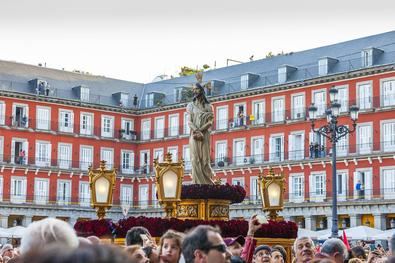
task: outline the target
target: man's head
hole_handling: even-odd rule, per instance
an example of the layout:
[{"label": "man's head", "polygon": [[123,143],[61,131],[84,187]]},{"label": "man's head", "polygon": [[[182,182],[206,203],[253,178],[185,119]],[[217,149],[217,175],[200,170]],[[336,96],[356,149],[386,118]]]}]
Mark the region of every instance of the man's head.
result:
[{"label": "man's head", "polygon": [[198,99],[203,101],[208,104],[209,103],[206,97],[204,88],[203,87],[200,83],[196,83],[193,88],[193,101],[196,101]]},{"label": "man's head", "polygon": [[359,246],[352,247],[351,249],[351,253],[353,257],[354,258],[358,258],[364,261],[368,260],[367,259],[367,256],[363,247],[359,245]]},{"label": "man's head", "polygon": [[270,247],[266,245],[261,245],[257,247],[256,247],[254,251],[254,262],[257,263],[270,263],[271,261],[271,252],[272,252]]},{"label": "man's head", "polygon": [[220,234],[219,230],[211,226],[204,225],[200,225],[187,234],[182,244],[182,252],[184,256],[186,263],[198,262],[205,263],[223,263],[230,262],[231,255],[224,242]]},{"label": "man's head", "polygon": [[125,240],[125,244],[126,246],[137,245],[143,246],[143,240],[141,236],[143,234],[149,236],[150,236],[150,234],[148,230],[144,227],[138,226],[134,227],[133,227],[127,232]]},{"label": "man's head", "polygon": [[311,238],[309,237],[300,237],[295,240],[293,248],[295,253],[296,263],[299,263],[310,262],[313,260],[314,256],[314,244]]},{"label": "man's head", "polygon": [[343,263],[346,258],[347,260],[348,254],[348,253],[347,249],[342,240],[336,238],[333,238],[326,240],[321,248],[321,252],[326,254],[333,258],[335,262],[339,263]]},{"label": "man's head", "polygon": [[244,237],[240,235],[241,236],[239,236],[235,238],[225,238],[224,241],[232,255],[235,256],[241,256],[241,252],[242,252],[245,241]]}]

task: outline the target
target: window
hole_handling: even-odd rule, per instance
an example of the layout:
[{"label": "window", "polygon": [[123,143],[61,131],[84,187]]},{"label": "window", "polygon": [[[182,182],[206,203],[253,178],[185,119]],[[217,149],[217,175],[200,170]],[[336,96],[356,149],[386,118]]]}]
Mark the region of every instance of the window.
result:
[{"label": "window", "polygon": [[295,119],[303,119],[305,116],[305,107],[304,98],[304,94],[298,94],[292,96],[292,118]]},{"label": "window", "polygon": [[5,125],[5,103],[2,101],[0,101],[0,125]]},{"label": "window", "polygon": [[146,108],[153,107],[154,103],[154,93],[149,93],[145,95],[145,106]]},{"label": "window", "polygon": [[13,111],[12,122],[12,126],[17,127],[25,128],[29,127],[29,110],[27,105],[23,104],[13,104]]},{"label": "window", "polygon": [[189,135],[190,133],[190,128],[188,123],[189,117],[189,116],[188,112],[184,112],[184,121],[183,134],[185,135]]},{"label": "window", "polygon": [[326,178],[325,173],[319,173],[315,174],[312,174],[310,177],[310,197],[311,201],[322,202],[323,200],[326,196],[326,181],[325,183]]},{"label": "window", "polygon": [[251,197],[249,198],[253,201],[261,199],[260,198],[259,196],[260,192],[259,188],[258,179],[256,176],[252,176],[250,180],[250,193]]},{"label": "window", "polygon": [[328,59],[326,58],[321,58],[323,59],[319,59],[318,64],[318,72],[319,76],[324,76],[328,74]]},{"label": "window", "polygon": [[395,106],[395,80],[387,80],[381,82],[382,86],[382,91],[381,96],[382,106],[385,107],[391,106]]},{"label": "window", "polygon": [[121,206],[124,205],[132,205],[133,199],[133,192],[132,185],[121,184],[120,189],[120,200]]},{"label": "window", "polygon": [[300,160],[304,159],[304,132],[300,132],[298,133],[294,133],[289,135],[288,143],[289,151],[289,160]]},{"label": "window", "polygon": [[178,136],[179,132],[178,130],[179,122],[179,116],[177,115],[170,115],[169,118],[169,136]]},{"label": "window", "polygon": [[259,164],[263,163],[264,159],[264,138],[262,137],[254,137],[256,138],[252,138],[252,143],[251,141],[252,146],[251,149],[252,149],[250,161],[250,164]]},{"label": "window", "polygon": [[382,124],[382,146],[384,151],[395,151],[395,122],[387,122]]},{"label": "window", "polygon": [[145,150],[144,151],[140,151],[140,173],[143,174],[149,174],[150,172],[150,152]]},{"label": "window", "polygon": [[[370,200],[372,197],[373,190],[372,183],[372,173],[371,169],[358,169],[354,174],[354,190],[355,188],[354,194],[354,198],[357,199],[363,199]],[[359,189],[361,190],[356,190],[358,189],[357,184],[360,184]]]},{"label": "window", "polygon": [[182,97],[182,92],[183,88],[182,87],[180,88],[175,88],[174,91],[174,102],[177,103],[181,101]]},{"label": "window", "polygon": [[81,146],[80,151],[80,169],[83,170],[88,170],[89,166],[92,165],[93,161],[93,147],[91,146]]},{"label": "window", "polygon": [[151,126],[150,128],[151,124],[149,123],[151,123],[150,119],[144,119],[146,120],[142,120],[142,140],[149,140],[150,138],[150,132]]},{"label": "window", "polygon": [[134,157],[134,153],[131,151],[122,150],[121,153],[122,161],[121,166],[122,164],[121,170],[122,168],[122,173],[127,174],[131,174],[133,173]]},{"label": "window", "polygon": [[292,175],[288,178],[290,178],[289,191],[289,200],[296,203],[303,202],[304,200],[304,175],[302,174],[295,174],[297,175]]},{"label": "window", "polygon": [[50,108],[44,107],[37,107],[36,116],[36,129],[41,130],[50,130],[50,119],[51,113]]},{"label": "window", "polygon": [[287,80],[287,67],[286,66],[278,68],[278,81],[281,85],[281,83],[285,83]]},{"label": "window", "polygon": [[220,167],[222,167],[228,163],[227,152],[227,144],[224,140],[223,142],[216,142],[216,161],[215,159],[216,164]]},{"label": "window", "polygon": [[232,178],[232,185],[236,185],[241,186],[244,188],[245,183],[244,182],[244,178]]},{"label": "window", "polygon": [[158,139],[163,138],[164,136],[164,117],[158,117],[156,118],[155,119],[155,138]]},{"label": "window", "polygon": [[35,162],[37,166],[47,167],[51,166],[51,144],[48,142],[37,141],[36,144],[36,156],[35,154],[36,159]]},{"label": "window", "polygon": [[245,155],[245,141],[244,139],[234,140],[234,152],[233,150],[234,156],[234,161],[236,165],[243,165],[245,164],[244,159],[246,158]]},{"label": "window", "polygon": [[64,110],[60,110],[59,116],[60,114],[59,121],[59,131],[63,132],[72,133],[73,131],[73,123],[74,119],[73,112],[71,111]]},{"label": "window", "polygon": [[317,116],[322,116],[325,114],[326,106],[326,91],[324,90],[320,90],[318,91],[313,91],[313,102],[314,104],[317,108]]},{"label": "window", "polygon": [[245,90],[248,89],[249,85],[249,76],[247,73],[246,75],[242,75],[241,78],[241,90]]},{"label": "window", "polygon": [[284,139],[282,135],[278,135],[280,136],[272,136],[270,139],[270,147],[269,160],[273,162],[277,162],[285,160],[284,159]]},{"label": "window", "polygon": [[104,137],[113,137],[113,132],[114,128],[113,127],[114,121],[114,117],[110,116],[102,116],[102,125],[101,136]]},{"label": "window", "polygon": [[133,140],[137,139],[136,138],[136,134],[134,130],[134,121],[130,119],[126,119],[122,118],[121,127],[121,133],[122,139]]},{"label": "window", "polygon": [[338,102],[339,102],[341,106],[340,109],[340,113],[348,112],[348,87],[339,87],[338,89],[337,87],[338,93]]},{"label": "window", "polygon": [[326,156],[326,137],[318,133],[312,132],[310,132],[309,135],[309,143],[310,141],[309,148],[310,158],[322,158]]},{"label": "window", "polygon": [[227,129],[228,125],[228,108],[226,107],[218,107],[217,109],[216,124],[217,130]]},{"label": "window", "polygon": [[72,144],[67,144],[59,143],[58,146],[58,165],[60,169],[70,169],[72,165]]},{"label": "window", "polygon": [[120,105],[124,107],[128,107],[130,106],[129,103],[129,94],[124,93],[120,93]]},{"label": "window", "polygon": [[346,156],[348,153],[348,139],[349,139],[348,135],[346,135],[338,140],[336,147],[336,152],[337,156],[341,157],[342,156]]},{"label": "window", "polygon": [[382,169],[383,187],[384,185],[383,189],[384,199],[394,199],[395,197],[395,168],[384,168]]},{"label": "window", "polygon": [[159,148],[161,149],[154,149],[153,154],[154,152],[154,157],[156,160],[157,158],[159,162],[163,162],[164,158],[163,158],[164,156],[164,152],[163,148]]},{"label": "window", "polygon": [[367,50],[365,50],[361,51],[362,67],[366,67],[374,65],[373,64],[373,50],[371,49]]},{"label": "window", "polygon": [[272,100],[272,108],[273,114],[272,118],[273,118],[272,122],[280,122],[284,121],[285,110],[284,99],[285,98],[276,98]]},{"label": "window", "polygon": [[245,104],[235,104],[234,107],[234,112],[233,127],[240,127],[246,125],[246,119],[245,114],[246,114],[245,110],[246,106]]},{"label": "window", "polygon": [[143,209],[148,207],[148,201],[149,197],[148,190],[148,185],[139,185],[139,207]]},{"label": "window", "polygon": [[67,180],[58,180],[57,189],[57,203],[60,205],[69,205],[71,201],[71,181]]},{"label": "window", "polygon": [[109,148],[101,148],[101,159],[99,160],[104,160],[106,162],[106,166],[108,169],[112,169],[114,164],[114,162],[113,149]]},{"label": "window", "polygon": [[191,162],[190,153],[190,149],[189,145],[184,145],[183,148],[183,157],[185,165],[185,170],[191,170],[192,167]]},{"label": "window", "polygon": [[2,136],[0,136],[0,162],[3,162],[4,160],[4,137]]},{"label": "window", "polygon": [[10,201],[13,203],[25,203],[26,201],[26,193],[27,179],[24,177],[20,177],[12,176],[11,179],[11,186]]},{"label": "window", "polygon": [[79,200],[80,206],[82,206],[86,207],[90,206],[90,191],[89,182],[80,182],[79,189]]},{"label": "window", "polygon": [[11,163],[14,163],[23,165],[27,165],[28,163],[28,154],[29,144],[27,140],[28,139],[17,139],[13,138],[12,141],[11,150],[12,160],[11,158]]},{"label": "window", "polygon": [[345,201],[347,198],[348,186],[347,188],[348,182],[348,176],[347,171],[337,171],[337,190],[338,200],[341,201]]},{"label": "window", "polygon": [[253,104],[253,116],[250,117],[252,124],[257,125],[263,124],[265,120],[264,115],[265,110],[264,107],[265,106],[264,101],[254,101]]},{"label": "window", "polygon": [[372,126],[369,124],[364,124],[360,123],[362,124],[358,124],[357,128],[358,128],[357,132],[357,136],[358,148],[360,154],[366,154],[371,153],[372,147]]},{"label": "window", "polygon": [[173,162],[177,162],[178,160],[178,147],[176,146],[174,147],[169,147],[167,148],[167,152],[172,154],[172,158]]},{"label": "window", "polygon": [[84,102],[89,102],[90,90],[88,87],[80,87],[80,100]]},{"label": "window", "polygon": [[3,190],[4,186],[3,182],[3,178],[4,177],[0,176],[0,201],[3,201]]},{"label": "window", "polygon": [[49,197],[49,181],[48,179],[40,178],[35,178],[34,181],[34,200],[36,204],[47,204]]},{"label": "window", "polygon": [[93,114],[89,113],[81,113],[80,120],[80,134],[85,135],[93,135]]},{"label": "window", "polygon": [[372,87],[371,83],[363,83],[357,85],[357,98],[358,106],[360,109],[361,110],[371,109],[372,107]]}]

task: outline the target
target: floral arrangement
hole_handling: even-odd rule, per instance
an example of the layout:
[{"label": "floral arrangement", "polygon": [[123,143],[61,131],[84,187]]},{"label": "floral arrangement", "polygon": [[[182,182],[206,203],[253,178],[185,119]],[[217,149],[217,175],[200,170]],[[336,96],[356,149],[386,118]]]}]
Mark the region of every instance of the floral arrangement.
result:
[{"label": "floral arrangement", "polygon": [[228,185],[230,184],[222,185],[217,185],[195,184],[189,185],[182,185],[181,199],[221,199],[228,200],[232,203],[241,203],[244,199],[246,195],[246,191],[242,186],[236,185]]},{"label": "floral arrangement", "polygon": [[[111,235],[118,238],[124,238],[129,229],[135,226],[142,226],[148,229],[152,236],[159,237],[163,235],[169,228],[177,231],[184,232],[199,225],[208,225],[217,226],[221,229],[222,237],[235,237],[239,235],[246,236],[248,229],[248,222],[244,220],[237,220],[221,221],[211,220],[207,221],[203,220],[181,220],[174,218],[170,219],[158,218],[136,217],[128,217],[130,218],[120,220],[115,224],[107,220],[94,220],[77,222],[74,227],[78,235],[82,236],[95,235],[100,237]],[[298,229],[296,223],[289,221],[282,221],[278,222],[269,220],[268,224],[263,224],[261,228],[255,233],[255,237],[262,238],[296,238]]]}]

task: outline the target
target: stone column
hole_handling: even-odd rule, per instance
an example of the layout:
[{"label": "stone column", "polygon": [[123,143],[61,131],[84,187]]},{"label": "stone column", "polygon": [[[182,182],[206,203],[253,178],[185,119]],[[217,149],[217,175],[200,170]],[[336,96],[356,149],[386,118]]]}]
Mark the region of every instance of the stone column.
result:
[{"label": "stone column", "polygon": [[354,227],[362,225],[361,224],[361,215],[352,214],[351,216],[350,214],[350,227]]},{"label": "stone column", "polygon": [[32,222],[32,216],[28,215],[25,215],[23,219],[22,225],[26,227]]},{"label": "stone column", "polygon": [[373,214],[374,218],[374,226],[376,229],[385,230],[386,228],[386,218],[385,214]]},{"label": "stone column", "polygon": [[331,230],[332,228],[332,216],[327,216],[327,229]]},{"label": "stone column", "polygon": [[316,217],[314,216],[306,216],[305,219],[305,227],[306,229],[315,231],[316,229]]}]

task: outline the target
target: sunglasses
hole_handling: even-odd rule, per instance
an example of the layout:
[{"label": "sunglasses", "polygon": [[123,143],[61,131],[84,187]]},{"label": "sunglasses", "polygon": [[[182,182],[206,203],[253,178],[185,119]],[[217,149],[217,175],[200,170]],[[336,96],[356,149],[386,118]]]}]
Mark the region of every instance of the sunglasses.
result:
[{"label": "sunglasses", "polygon": [[225,253],[227,250],[227,246],[224,244],[218,244],[220,245],[215,245],[204,248],[203,250],[207,252],[214,249],[215,250],[219,251],[217,252]]}]

